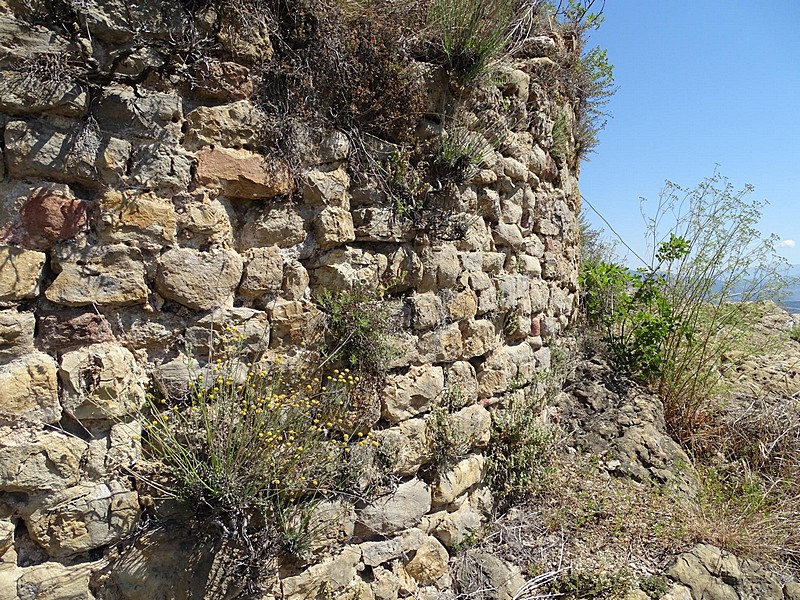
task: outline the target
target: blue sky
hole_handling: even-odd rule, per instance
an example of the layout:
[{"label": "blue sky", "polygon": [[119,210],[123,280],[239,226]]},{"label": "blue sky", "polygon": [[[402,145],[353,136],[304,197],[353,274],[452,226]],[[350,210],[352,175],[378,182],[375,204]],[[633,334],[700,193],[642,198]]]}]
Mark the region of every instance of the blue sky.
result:
[{"label": "blue sky", "polygon": [[[716,166],[738,189],[749,183],[756,188],[751,198],[768,201],[760,226],[762,234],[777,234],[783,242],[777,251],[794,264],[800,264],[800,32],[800,0],[606,0],[603,26],[592,33],[589,45],[607,48],[618,91],[606,108],[611,114],[597,149],[581,167],[580,192],[599,211],[630,246],[644,256],[644,225],[640,215],[640,196],[655,201],[666,179],[690,188],[712,174]],[[594,226],[605,229],[604,237],[613,238],[608,226],[584,204],[585,214]],[[620,245],[617,252],[624,257],[624,248]]]}]

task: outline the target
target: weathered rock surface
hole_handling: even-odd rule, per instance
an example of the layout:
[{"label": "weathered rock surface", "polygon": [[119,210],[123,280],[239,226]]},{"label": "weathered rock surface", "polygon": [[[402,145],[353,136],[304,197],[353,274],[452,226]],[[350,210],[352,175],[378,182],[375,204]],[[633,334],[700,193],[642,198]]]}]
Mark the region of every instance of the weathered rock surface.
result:
[{"label": "weathered rock surface", "polygon": [[293,183],[287,166],[282,163],[245,150],[218,148],[213,149],[205,148],[198,152],[196,177],[199,184],[218,190],[227,197],[245,199],[265,199],[289,193],[292,189]]},{"label": "weathered rock surface", "polygon": [[38,294],[43,267],[47,256],[40,252],[26,250],[10,246],[0,246],[0,303],[10,301],[15,302],[32,298]]},{"label": "weathered rock surface", "polygon": [[81,459],[87,448],[86,442],[64,434],[50,431],[35,431],[13,430],[4,428],[0,437],[0,490],[4,491],[34,493],[63,489],[77,484],[79,480]]},{"label": "weathered rock surface", "polygon": [[418,524],[431,507],[431,496],[429,486],[418,479],[412,479],[404,483],[400,484],[394,492],[371,503],[357,512],[358,520],[356,534],[362,529],[379,534],[387,534],[409,528]]},{"label": "weathered rock surface", "polygon": [[277,246],[269,246],[262,248],[252,248],[246,252],[245,257],[247,261],[245,265],[239,291],[244,298],[252,300],[267,295],[276,295],[281,291],[284,273],[283,267],[284,263],[283,255]]},{"label": "weathered rock surface", "polygon": [[57,365],[54,359],[47,354],[35,352],[5,363],[0,363],[0,416],[7,418],[11,417],[51,424],[58,422],[61,416],[61,406],[59,402],[57,377],[56,376]]},{"label": "weathered rock surface", "polygon": [[24,229],[23,243],[27,247],[33,249],[46,249],[59,242],[73,238],[87,227],[87,203],[74,197],[68,187],[54,185],[49,187],[33,188],[20,212]]},{"label": "weathered rock surface", "polygon": [[230,303],[242,276],[243,259],[235,251],[218,249],[205,252],[201,252],[188,248],[173,248],[159,257],[159,267],[155,282],[157,291],[164,297],[196,310],[207,310]]},{"label": "weathered rock surface", "polygon": [[165,198],[160,198],[151,192],[139,193],[107,191],[100,200],[98,230],[101,241],[105,243],[137,243],[142,247],[159,248],[163,245],[169,245],[175,240],[177,220],[172,202]]},{"label": "weathered rock surface", "polygon": [[678,444],[667,435],[662,403],[658,397],[633,383],[616,378],[601,360],[582,362],[565,384],[565,392],[556,400],[562,425],[566,425],[575,432],[578,444],[593,453],[604,454],[609,453],[617,458],[608,467],[641,482],[657,481],[683,491],[689,498],[694,498],[698,489],[697,476],[691,467],[691,461]]},{"label": "weathered rock surface", "polygon": [[670,577],[691,589],[693,599],[724,600],[756,599],[763,600],[784,600],[783,587],[774,575],[765,570],[761,565],[751,560],[741,561],[734,555],[707,544],[699,544],[690,551],[679,556],[667,572]]},{"label": "weathered rock surface", "polygon": [[123,347],[113,344],[96,344],[63,354],[58,374],[63,386],[64,406],[76,419],[112,419],[122,417],[137,410],[144,401],[145,393],[141,384],[142,378],[135,360],[130,351]]},{"label": "weathered rock surface", "polygon": [[444,376],[442,367],[420,366],[418,367],[411,367],[406,375],[391,375],[387,378],[382,399],[382,417],[392,422],[400,422],[429,410],[431,404],[442,392],[444,388]]},{"label": "weathered rock surface", "polygon": [[118,540],[124,535],[131,532],[138,518],[139,508],[137,493],[118,480],[113,480],[107,483],[94,484],[88,483],[53,492],[33,500],[24,507],[24,516],[31,537],[53,557],[62,558],[103,546]]},{"label": "weathered rock surface", "polygon": [[131,149],[130,142],[116,138],[100,139],[99,134],[90,129],[84,132],[64,133],[50,128],[43,122],[12,121],[5,126],[5,153],[9,175],[22,179],[36,177],[66,183],[77,183],[92,187],[99,187],[104,183],[115,185],[122,183]]},{"label": "weathered rock surface", "polygon": [[44,293],[47,299],[54,303],[69,306],[99,305],[126,306],[145,303],[148,297],[149,289],[145,281],[145,268],[141,252],[137,249],[119,244],[106,246],[92,246],[81,248],[62,246],[54,253],[52,265],[58,276]]}]

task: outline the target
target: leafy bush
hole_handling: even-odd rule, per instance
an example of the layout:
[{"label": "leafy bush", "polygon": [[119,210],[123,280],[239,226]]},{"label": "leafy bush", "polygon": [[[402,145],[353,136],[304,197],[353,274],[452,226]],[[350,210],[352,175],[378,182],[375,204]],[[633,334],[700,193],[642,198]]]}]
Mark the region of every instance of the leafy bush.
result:
[{"label": "leafy bush", "polygon": [[492,414],[492,435],[488,451],[489,459],[489,483],[500,505],[511,503],[519,495],[525,492],[536,480],[547,455],[552,447],[553,435],[539,422],[537,413],[528,406],[513,406],[506,410],[495,410]]},{"label": "leafy bush", "polygon": [[690,190],[669,182],[661,194],[654,214],[646,218],[652,255],[648,266],[633,274],[621,266],[602,262],[586,265],[581,275],[589,320],[605,327],[612,351],[619,365],[654,385],[664,400],[668,419],[675,432],[685,440],[705,411],[721,377],[722,359],[730,350],[739,347],[742,332],[761,310],[755,301],[777,298],[787,282],[784,273],[785,261],[776,256],[773,238],[762,238],[755,227],[760,217],[761,203],[748,201],[746,197],[753,189],[749,186],[736,193],[728,180],[717,173]]},{"label": "leafy bush", "polygon": [[620,600],[626,597],[632,586],[632,579],[629,573],[623,572],[614,572],[610,573],[583,569],[573,569],[550,584],[550,592],[566,599],[591,599]]}]

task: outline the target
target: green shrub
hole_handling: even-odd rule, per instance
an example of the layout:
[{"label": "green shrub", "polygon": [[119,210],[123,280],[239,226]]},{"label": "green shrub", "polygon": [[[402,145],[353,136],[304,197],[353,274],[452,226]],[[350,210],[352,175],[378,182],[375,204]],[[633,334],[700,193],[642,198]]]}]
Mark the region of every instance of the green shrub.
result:
[{"label": "green shrub", "polygon": [[546,428],[539,420],[537,405],[524,399],[504,409],[495,409],[492,413],[492,433],[487,453],[488,459],[488,482],[500,505],[508,505],[529,490],[541,474],[554,443],[554,432]]},{"label": "green shrub", "polygon": [[550,592],[561,598],[572,600],[587,599],[623,600],[632,587],[632,578],[627,572],[610,572],[592,571],[584,569],[573,569],[555,580],[550,586]]},{"label": "green shrub", "polygon": [[654,576],[650,576],[643,579],[639,582],[639,588],[647,594],[647,596],[653,600],[658,600],[664,596],[669,591],[669,585],[664,577]]},{"label": "green shrub", "polygon": [[460,390],[449,387],[445,391],[443,399],[437,401],[432,407],[426,421],[426,437],[430,445],[434,466],[438,469],[447,469],[468,455],[472,447],[472,441],[468,432],[457,426],[450,417],[454,408],[454,402],[460,394]]},{"label": "green shrub", "polygon": [[623,267],[602,262],[586,265],[581,276],[589,319],[605,327],[610,347],[620,366],[650,382],[664,399],[669,424],[680,438],[686,440],[704,413],[711,409],[708,401],[717,390],[721,377],[722,359],[732,348],[752,352],[741,346],[742,333],[763,310],[757,301],[778,298],[787,283],[784,261],[775,255],[775,238],[762,238],[755,227],[760,217],[761,203],[747,201],[751,186],[736,193],[727,179],[716,173],[695,188],[687,190],[669,182],[661,194],[654,215],[646,217],[652,254],[648,266],[632,274]]},{"label": "green shrub", "polygon": [[328,356],[331,360],[340,361],[363,377],[381,378],[386,371],[388,363],[397,356],[393,335],[398,329],[389,303],[381,298],[381,290],[330,291],[326,289],[317,294],[316,301],[326,316],[325,324]]},{"label": "green shrub", "polygon": [[800,323],[793,323],[789,331],[789,336],[792,341],[800,342]]}]

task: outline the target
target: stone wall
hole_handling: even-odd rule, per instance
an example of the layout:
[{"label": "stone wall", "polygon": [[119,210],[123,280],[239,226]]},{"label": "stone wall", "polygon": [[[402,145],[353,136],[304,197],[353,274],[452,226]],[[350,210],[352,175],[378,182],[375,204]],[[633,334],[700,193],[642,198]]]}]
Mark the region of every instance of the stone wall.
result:
[{"label": "stone wall", "polygon": [[[351,138],[335,129],[309,140],[299,166],[255,152],[250,144],[260,124],[247,60],[207,57],[190,67],[201,75],[149,74],[147,44],[119,58],[118,73],[100,86],[48,75],[45,67],[65,54],[101,63],[132,38],[131,7],[118,2],[84,3],[80,22],[47,26],[22,19],[23,4],[0,2],[0,52],[2,159],[0,163],[0,563],[0,598],[141,598],[222,597],[201,589],[213,566],[213,550],[160,527],[135,535],[147,501],[130,472],[142,452],[129,407],[140,405],[152,378],[186,384],[184,343],[199,344],[211,326],[238,325],[253,351],[293,353],[320,321],[315,295],[323,289],[374,288],[393,280],[388,296],[407,326],[397,340],[402,353],[391,365],[372,425],[382,443],[396,449],[395,491],[368,504],[338,501],[322,505],[337,524],[311,566],[284,568],[274,588],[275,595],[296,599],[346,589],[356,597],[389,599],[451,588],[450,554],[491,515],[492,497],[484,482],[492,411],[534,391],[541,374],[549,369],[552,345],[576,314],[578,174],[550,154],[554,119],[570,109],[548,97],[533,75],[549,67],[554,38],[534,39],[528,57],[504,68],[501,83],[480,88],[464,110],[502,116],[517,111],[471,180],[460,186],[453,211],[466,225],[460,240],[444,241],[402,225],[370,182],[350,177]],[[440,472],[429,467],[434,457],[427,431],[430,411],[447,383],[458,386],[461,398],[448,418],[467,434],[471,448],[464,459]],[[511,597],[519,574],[487,556],[480,564],[502,597]],[[150,16],[156,21],[173,19],[177,4]],[[186,573],[173,573],[192,557]]]}]

